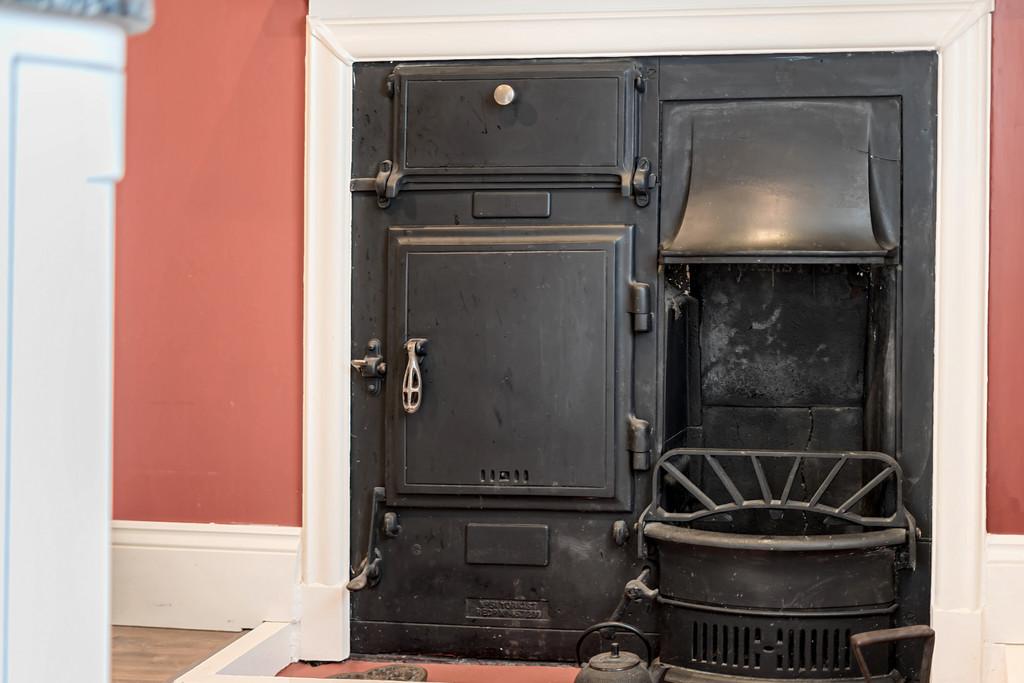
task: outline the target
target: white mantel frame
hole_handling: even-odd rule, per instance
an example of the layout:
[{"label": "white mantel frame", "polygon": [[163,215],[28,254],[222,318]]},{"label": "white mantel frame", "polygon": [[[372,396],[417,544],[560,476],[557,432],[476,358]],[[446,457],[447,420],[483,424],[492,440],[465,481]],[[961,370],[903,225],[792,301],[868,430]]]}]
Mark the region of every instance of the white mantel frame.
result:
[{"label": "white mantel frame", "polygon": [[987,350],[989,92],[992,0],[608,0],[433,0],[392,0],[387,3],[356,3],[349,0],[311,0],[307,45],[304,433],[304,514],[301,575],[295,624],[265,625],[179,681],[186,683],[303,681],[268,677],[291,658],[338,661],[349,656],[348,627],[349,506],[351,197],[350,192],[353,64],[362,61],[906,50],[936,50],[939,54],[939,91],[934,450],[934,538],[932,620],[938,634],[933,680],[939,683],[970,683],[983,680],[983,599],[985,443]]}]

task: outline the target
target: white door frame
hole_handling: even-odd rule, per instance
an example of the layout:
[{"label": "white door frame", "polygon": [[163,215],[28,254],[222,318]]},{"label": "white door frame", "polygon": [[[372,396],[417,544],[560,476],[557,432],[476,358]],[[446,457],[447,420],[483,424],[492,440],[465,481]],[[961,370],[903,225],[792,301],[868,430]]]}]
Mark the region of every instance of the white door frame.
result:
[{"label": "white door frame", "polygon": [[[992,0],[637,0],[624,12],[616,0],[503,0],[484,3],[462,0],[393,0],[384,5],[343,0],[311,0],[308,24],[307,77],[303,554],[298,627],[267,626],[253,633],[251,643],[274,642],[277,662],[288,652],[301,659],[340,660],[349,656],[348,619],[349,514],[351,197],[348,189],[351,164],[353,63],[365,61],[852,51],[935,50],[939,55],[939,91],[934,452],[934,540],[932,621],[938,633],[934,681],[964,683],[982,680],[983,633],[982,607],[987,349],[989,88]],[[194,681],[214,681],[234,665],[232,681],[245,683],[237,674],[255,673],[250,662],[238,670],[238,656],[227,656]]]}]

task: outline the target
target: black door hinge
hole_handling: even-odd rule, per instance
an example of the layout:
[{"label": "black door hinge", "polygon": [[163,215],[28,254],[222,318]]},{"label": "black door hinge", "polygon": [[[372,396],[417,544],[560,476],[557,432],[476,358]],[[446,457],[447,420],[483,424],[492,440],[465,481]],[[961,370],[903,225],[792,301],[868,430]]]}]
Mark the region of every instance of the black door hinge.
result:
[{"label": "black door hinge", "polygon": [[639,157],[636,162],[632,178],[632,188],[635,202],[637,206],[644,207],[650,203],[650,192],[657,184],[657,175],[653,170],[650,160],[645,157]]},{"label": "black door hinge", "polygon": [[647,471],[651,465],[651,431],[649,422],[630,414],[628,420],[627,449],[631,455],[631,466],[634,471]]},{"label": "black door hinge", "polygon": [[653,314],[651,309],[650,294],[650,287],[647,283],[634,282],[630,282],[630,303],[629,312],[632,318],[632,326],[634,332],[647,332],[651,330],[653,326]]}]

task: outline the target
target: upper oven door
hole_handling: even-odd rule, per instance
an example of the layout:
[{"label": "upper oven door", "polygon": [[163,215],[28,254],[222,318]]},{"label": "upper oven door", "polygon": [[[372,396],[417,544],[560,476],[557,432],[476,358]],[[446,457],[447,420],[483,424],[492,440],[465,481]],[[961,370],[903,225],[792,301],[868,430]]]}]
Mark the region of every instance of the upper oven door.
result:
[{"label": "upper oven door", "polygon": [[631,226],[555,226],[542,228],[478,227],[390,228],[389,260],[387,440],[388,502],[394,504],[489,507],[567,507],[627,508],[631,491],[625,436],[631,389],[631,326],[628,312],[632,255]]},{"label": "upper oven door", "polygon": [[636,153],[638,83],[642,83],[641,73],[634,62],[602,60],[584,63],[489,65],[398,65],[390,78],[394,99],[394,147],[379,179],[378,191],[385,203],[403,188],[434,187],[455,183],[501,182],[510,185],[522,184],[612,186],[629,196]]}]

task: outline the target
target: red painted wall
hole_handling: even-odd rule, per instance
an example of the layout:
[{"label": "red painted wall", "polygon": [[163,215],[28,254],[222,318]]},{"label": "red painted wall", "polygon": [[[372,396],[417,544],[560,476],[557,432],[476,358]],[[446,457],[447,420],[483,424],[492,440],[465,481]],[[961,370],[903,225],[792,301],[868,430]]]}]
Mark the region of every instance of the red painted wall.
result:
[{"label": "red painted wall", "polygon": [[[301,331],[304,0],[175,0],[159,3],[156,28],[128,42],[127,173],[118,190],[114,459],[114,518],[143,520],[299,524],[301,499]],[[1019,416],[1024,384],[1024,212],[1024,0],[999,0],[994,18],[991,247],[988,529],[995,533],[1024,533],[1024,417]]]},{"label": "red painted wall", "polygon": [[988,478],[988,530],[994,533],[1024,533],[1024,353],[1024,195],[1022,184],[1024,180],[1024,0],[998,0],[994,19],[993,42],[990,291]]},{"label": "red painted wall", "polygon": [[297,525],[301,519],[301,391],[304,86],[304,0],[173,0],[158,3],[155,28],[128,41],[126,174],[117,194],[114,469],[114,516],[118,519]]}]

